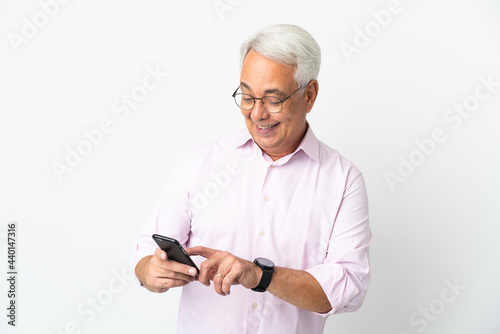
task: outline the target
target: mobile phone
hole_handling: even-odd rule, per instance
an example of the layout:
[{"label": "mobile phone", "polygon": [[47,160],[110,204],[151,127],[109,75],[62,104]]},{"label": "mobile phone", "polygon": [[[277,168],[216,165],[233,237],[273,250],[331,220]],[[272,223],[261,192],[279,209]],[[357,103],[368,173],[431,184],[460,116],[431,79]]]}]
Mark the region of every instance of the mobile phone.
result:
[{"label": "mobile phone", "polygon": [[192,267],[196,268],[198,274],[199,274],[199,270],[195,263],[192,260],[180,243],[176,239],[156,234],[155,233],[152,237],[161,249],[167,253],[168,259],[188,265]]}]

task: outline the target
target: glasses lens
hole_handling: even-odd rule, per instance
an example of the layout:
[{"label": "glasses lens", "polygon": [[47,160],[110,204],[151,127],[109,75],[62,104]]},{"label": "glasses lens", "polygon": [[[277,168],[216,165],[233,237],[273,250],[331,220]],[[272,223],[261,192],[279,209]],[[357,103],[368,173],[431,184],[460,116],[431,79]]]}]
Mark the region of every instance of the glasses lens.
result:
[{"label": "glasses lens", "polygon": [[254,100],[252,96],[251,95],[239,93],[234,96],[235,101],[238,106],[243,109],[248,110],[252,109],[254,104]]},{"label": "glasses lens", "polygon": [[282,106],[283,102],[279,98],[268,96],[267,96],[263,98],[264,109],[265,108],[268,112],[272,113],[276,113],[281,111]]}]

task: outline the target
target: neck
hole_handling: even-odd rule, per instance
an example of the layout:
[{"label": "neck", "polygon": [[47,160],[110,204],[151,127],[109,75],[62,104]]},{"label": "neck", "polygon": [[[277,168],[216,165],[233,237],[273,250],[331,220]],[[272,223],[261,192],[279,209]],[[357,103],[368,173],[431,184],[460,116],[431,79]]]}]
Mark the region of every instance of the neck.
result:
[{"label": "neck", "polygon": [[261,151],[266,154],[274,161],[276,161],[287,155],[292,153],[295,152],[295,151],[302,141],[307,131],[308,127],[309,126],[307,122],[305,122],[304,128],[301,133],[301,134],[295,142],[286,149],[276,153],[274,152],[267,151],[263,150]]}]

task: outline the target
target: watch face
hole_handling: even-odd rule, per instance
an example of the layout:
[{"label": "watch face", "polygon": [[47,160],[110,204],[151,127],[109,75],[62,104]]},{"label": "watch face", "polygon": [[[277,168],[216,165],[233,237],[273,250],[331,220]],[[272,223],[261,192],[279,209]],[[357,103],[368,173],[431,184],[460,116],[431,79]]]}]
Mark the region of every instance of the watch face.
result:
[{"label": "watch face", "polygon": [[260,257],[256,259],[260,264],[266,267],[274,267],[274,263],[268,259],[261,257]]}]

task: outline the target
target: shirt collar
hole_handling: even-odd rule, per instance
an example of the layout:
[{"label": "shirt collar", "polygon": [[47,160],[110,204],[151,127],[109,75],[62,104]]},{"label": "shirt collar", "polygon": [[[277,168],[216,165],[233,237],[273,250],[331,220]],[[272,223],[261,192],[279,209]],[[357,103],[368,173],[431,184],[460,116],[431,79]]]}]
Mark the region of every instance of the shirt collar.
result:
[{"label": "shirt collar", "polygon": [[[307,129],[305,134],[301,142],[297,148],[290,156],[294,156],[297,152],[302,151],[315,161],[319,163],[319,141],[314,134],[308,122],[307,123]],[[235,139],[235,148],[239,148],[245,146],[250,141],[257,146],[247,128],[243,128],[238,134]]]},{"label": "shirt collar", "polygon": [[309,157],[317,162],[319,162],[319,142],[315,135],[314,134],[308,122],[307,124],[307,128],[306,133],[304,137],[294,153],[294,154],[299,151],[301,150],[309,156]]},{"label": "shirt collar", "polygon": [[253,142],[253,140],[250,133],[249,133],[247,128],[242,128],[237,135],[234,142],[235,146],[233,147],[238,148],[245,146],[249,141],[251,141]]}]

